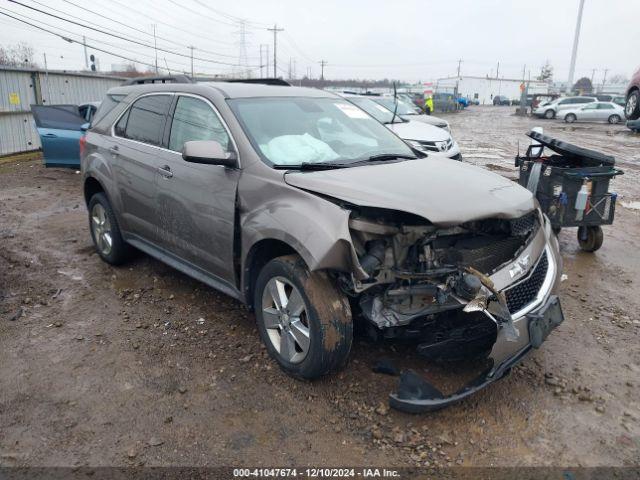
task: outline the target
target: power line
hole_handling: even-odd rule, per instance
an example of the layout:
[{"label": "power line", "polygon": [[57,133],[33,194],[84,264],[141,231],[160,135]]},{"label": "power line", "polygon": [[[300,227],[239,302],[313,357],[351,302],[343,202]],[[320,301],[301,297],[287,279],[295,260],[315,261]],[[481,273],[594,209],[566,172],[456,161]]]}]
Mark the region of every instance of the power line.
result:
[{"label": "power line", "polygon": [[196,3],[202,7],[219,15],[236,22],[243,22],[250,25],[253,25],[257,28],[264,28],[270,25],[252,21],[223,12],[220,10],[216,9],[205,3],[200,0],[192,0]]},{"label": "power line", "polygon": [[[31,27],[45,32],[60,38],[69,43],[75,43],[79,45],[83,45],[83,42],[70,38],[69,37],[40,26],[24,20],[9,14],[4,11],[0,10],[0,14],[27,25]],[[95,46],[95,45],[87,43],[86,46],[92,49],[106,54],[155,69],[155,64],[139,60],[139,59],[119,54],[109,50]],[[220,73],[203,71],[201,73],[212,75],[216,75]],[[188,74],[189,72],[181,69],[182,73]]]},{"label": "power line", "polygon": [[[62,0],[72,5],[87,11],[95,15],[120,24],[126,27],[149,36],[153,37],[153,34],[141,29],[129,25],[111,18],[99,12],[87,9],[68,0]],[[52,11],[60,13],[85,23],[91,22],[89,20],[79,17],[49,6],[42,3],[37,0],[31,0],[35,3]],[[161,36],[156,35],[156,38],[181,47],[184,48],[188,48],[189,46]],[[202,49],[197,49],[203,52],[222,57],[235,58],[234,55],[220,53],[218,52]],[[128,35],[117,30],[99,25],[103,28],[112,33],[120,35]],[[127,8],[127,6],[122,4],[123,8]],[[155,23],[162,23],[164,22],[155,21]],[[183,31],[175,27],[171,27],[181,31]],[[219,42],[223,44],[227,42]],[[146,15],[145,18],[149,18]]]},{"label": "power line", "polygon": [[[183,57],[190,58],[190,55],[170,50],[145,43],[134,39],[128,38],[118,34],[111,33],[102,29],[83,24],[36,8],[28,5],[23,4],[15,0],[7,0],[10,2],[66,22],[70,23],[107,35],[114,37],[149,48],[153,48],[163,52]],[[238,64],[199,57],[194,57],[194,59],[205,62],[230,66],[239,66]]]}]

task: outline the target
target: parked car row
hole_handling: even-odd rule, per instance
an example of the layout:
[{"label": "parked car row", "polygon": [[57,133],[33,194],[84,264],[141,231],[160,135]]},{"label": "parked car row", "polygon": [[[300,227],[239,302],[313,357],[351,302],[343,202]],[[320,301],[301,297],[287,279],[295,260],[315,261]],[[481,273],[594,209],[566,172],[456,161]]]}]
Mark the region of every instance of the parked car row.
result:
[{"label": "parked car row", "polygon": [[548,119],[558,118],[568,123],[572,123],[578,121],[603,121],[613,124],[621,123],[625,117],[624,101],[624,97],[613,95],[599,95],[600,99],[596,96],[585,96],[561,97],[554,100],[540,103],[537,107],[532,110],[532,114],[538,117]]},{"label": "parked car row", "polygon": [[[557,240],[531,192],[494,172],[448,158],[457,146],[446,129],[415,120],[413,114],[399,114],[397,101],[392,110],[374,98],[295,87],[223,82],[131,84],[110,90],[80,141],[81,169],[91,235],[98,255],[108,264],[124,264],[136,248],[247,304],[255,312],[258,331],[269,353],[284,371],[298,378],[312,379],[344,368],[351,349],[355,322],[375,338],[415,342],[419,354],[432,358],[489,358],[491,366],[460,390],[445,396],[420,377],[404,379],[390,398],[391,406],[410,412],[428,411],[461,400],[503,376],[533,348],[537,348],[564,317],[555,293],[563,270]],[[438,135],[437,153],[421,140],[420,135]],[[420,388],[407,389],[406,380]]]}]

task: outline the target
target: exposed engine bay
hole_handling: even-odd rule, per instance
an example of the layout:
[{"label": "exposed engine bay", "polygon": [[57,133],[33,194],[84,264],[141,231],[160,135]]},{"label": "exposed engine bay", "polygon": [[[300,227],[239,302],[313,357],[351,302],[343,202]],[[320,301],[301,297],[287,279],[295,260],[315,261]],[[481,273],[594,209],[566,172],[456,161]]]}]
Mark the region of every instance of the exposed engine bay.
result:
[{"label": "exposed engine bay", "polygon": [[514,302],[509,302],[507,296],[494,288],[490,275],[516,259],[540,227],[540,214],[535,210],[518,219],[487,219],[444,228],[433,225],[423,218],[402,212],[364,208],[352,211],[349,223],[352,240],[361,269],[360,277],[343,275],[340,279],[342,289],[358,302],[362,314],[383,338],[414,338],[422,341],[417,350],[426,355],[437,357],[450,347],[476,344],[479,350],[490,348],[495,340],[497,328],[505,328],[508,336],[518,336],[510,320]]}]

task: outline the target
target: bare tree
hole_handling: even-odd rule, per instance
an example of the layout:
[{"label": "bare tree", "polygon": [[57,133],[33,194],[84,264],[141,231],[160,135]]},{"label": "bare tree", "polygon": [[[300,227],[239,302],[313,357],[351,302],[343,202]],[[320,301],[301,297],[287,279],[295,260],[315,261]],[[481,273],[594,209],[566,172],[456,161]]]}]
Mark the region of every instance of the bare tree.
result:
[{"label": "bare tree", "polygon": [[17,44],[4,47],[0,46],[0,65],[30,67],[35,67],[37,65],[34,59],[35,51],[33,47],[26,43],[22,42]]},{"label": "bare tree", "polygon": [[537,80],[548,82],[552,82],[553,78],[553,67],[554,66],[550,65],[548,59],[542,67],[541,66],[541,71],[539,77],[538,75]]},{"label": "bare tree", "polygon": [[628,77],[626,75],[622,74],[615,74],[610,78],[608,83],[610,84],[619,85],[625,85],[630,82],[629,81]]}]

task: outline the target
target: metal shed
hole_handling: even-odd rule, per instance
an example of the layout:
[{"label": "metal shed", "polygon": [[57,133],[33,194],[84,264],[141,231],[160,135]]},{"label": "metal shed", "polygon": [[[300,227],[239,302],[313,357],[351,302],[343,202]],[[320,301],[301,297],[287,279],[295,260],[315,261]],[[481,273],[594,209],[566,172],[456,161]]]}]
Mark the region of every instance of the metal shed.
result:
[{"label": "metal shed", "polygon": [[108,89],[120,85],[125,78],[94,74],[57,71],[47,71],[36,69],[8,67],[0,66],[0,156],[40,149],[40,142],[30,110],[30,104],[48,105],[53,104],[75,104],[101,100]]}]

